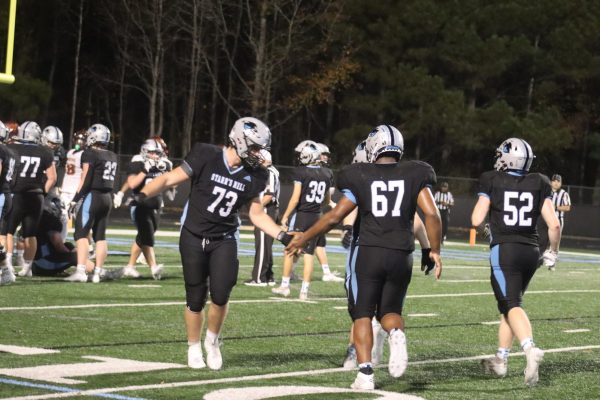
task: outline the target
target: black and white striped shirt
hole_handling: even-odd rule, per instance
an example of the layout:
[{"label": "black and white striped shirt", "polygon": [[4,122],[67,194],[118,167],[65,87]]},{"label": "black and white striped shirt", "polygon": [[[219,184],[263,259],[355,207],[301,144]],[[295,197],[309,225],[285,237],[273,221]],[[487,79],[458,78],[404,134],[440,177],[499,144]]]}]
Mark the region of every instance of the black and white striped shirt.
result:
[{"label": "black and white striped shirt", "polygon": [[570,206],[571,202],[569,194],[563,189],[559,189],[558,191],[552,191],[552,202],[554,206],[556,215],[560,221],[561,227],[564,223],[564,217],[565,211],[559,211],[558,208],[560,206]]},{"label": "black and white striped shirt", "polygon": [[279,172],[274,166],[270,166],[266,169],[269,173],[269,177],[266,188],[261,195],[261,197],[265,195],[272,195],[272,199],[270,204],[267,205],[272,206],[270,205],[279,206],[280,185]]},{"label": "black and white striped shirt", "polygon": [[434,199],[437,206],[439,210],[447,210],[451,208],[454,204],[454,200],[452,195],[451,192],[445,192],[437,191],[434,196]]}]

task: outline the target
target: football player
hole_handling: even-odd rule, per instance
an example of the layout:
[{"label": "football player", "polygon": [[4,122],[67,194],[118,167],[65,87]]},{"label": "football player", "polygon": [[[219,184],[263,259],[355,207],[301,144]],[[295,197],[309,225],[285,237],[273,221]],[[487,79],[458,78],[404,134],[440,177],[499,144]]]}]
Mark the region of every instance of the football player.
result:
[{"label": "football player", "polygon": [[[3,247],[0,251],[1,256],[5,258],[4,247],[6,243],[7,221],[6,217],[9,211],[12,207],[12,188],[15,179],[14,175],[16,162],[15,154],[5,145],[9,135],[9,130],[1,120],[0,123],[0,212],[0,247]],[[14,270],[5,263],[1,263],[4,259],[0,260],[1,266],[0,284],[8,284],[15,281]]]},{"label": "football player", "polygon": [[424,213],[427,234],[431,245],[430,257],[436,262],[435,275],[439,280],[442,267],[440,255],[441,227],[440,217],[430,187],[436,183],[436,174],[430,165],[419,161],[399,161],[404,151],[402,134],[394,127],[389,125],[379,125],[367,136],[365,147],[369,163],[356,163],[343,168],[339,175],[337,185],[343,195],[336,207],[323,216],[306,232],[295,235],[292,242],[285,248],[288,253],[299,252],[314,238],[338,224],[357,207],[360,218],[360,234],[350,262],[350,267],[346,278],[348,295],[349,311],[354,323],[354,339],[359,367],[359,372],[351,388],[369,390],[374,389],[374,375],[371,361],[373,337],[371,320],[375,316],[389,336],[390,354],[388,369],[391,375],[396,378],[402,376],[408,364],[408,358],[402,313],[404,301],[412,273],[412,254],[414,246],[413,219],[418,206]]},{"label": "football player", "polygon": [[7,264],[12,265],[11,255],[14,247],[14,235],[18,226],[22,224],[22,235],[24,239],[24,264],[18,276],[31,276],[31,266],[37,247],[36,235],[42,213],[44,193],[49,193],[56,182],[57,176],[56,169],[53,162],[53,153],[48,149],[39,145],[41,134],[41,130],[38,124],[32,121],[28,121],[18,126],[18,142],[8,145],[17,157],[16,167],[19,172],[13,190],[13,205],[8,217],[7,240]]},{"label": "football player", "polygon": [[[329,204],[330,198],[329,188],[333,179],[332,170],[322,168],[320,161],[320,151],[316,143],[306,139],[298,145],[295,149],[300,166],[295,168],[293,174],[294,187],[286,209],[281,219],[282,226],[293,232],[304,232],[318,220],[323,206]],[[305,249],[303,279],[299,297],[302,301],[307,299],[314,263],[314,252],[316,244],[316,239],[309,243]],[[287,297],[290,293],[289,283],[295,256],[291,254],[285,254],[281,285],[272,289],[273,293]]]},{"label": "football player", "polygon": [[63,212],[64,218],[61,219],[63,222],[62,236],[64,241],[67,234],[67,223],[69,218],[68,213],[68,209],[76,193],[80,183],[82,170],[81,165],[81,157],[85,147],[87,131],[83,129],[75,132],[72,137],[73,148],[68,151],[65,166],[65,172],[61,187],[60,198],[63,205]]},{"label": "football player", "polygon": [[55,126],[47,126],[42,132],[41,140],[41,144],[49,148],[53,153],[53,158],[56,169],[57,168],[63,165],[66,157],[64,148],[62,147],[63,141],[63,134],[61,130]]},{"label": "football player", "polygon": [[[249,216],[252,223],[267,234],[286,244],[292,239],[264,212],[259,195],[265,189],[268,177],[262,153],[270,147],[271,131],[261,120],[246,116],[236,121],[229,135],[229,144],[224,148],[210,144],[196,143],[181,165],[170,172],[160,176],[144,187],[136,198],[138,203],[158,194],[167,188],[191,180],[191,186],[189,198],[183,215],[180,239],[180,249],[186,292],[185,318],[188,342],[188,367],[193,368],[203,368],[208,364],[209,368],[219,370],[223,362],[219,344],[219,337],[227,312],[230,293],[237,280],[239,266],[236,236],[239,225],[238,209],[249,202]],[[200,345],[200,338],[203,322],[203,311],[209,292],[212,304],[208,310],[207,327],[204,347],[207,353],[207,361],[205,365]]]},{"label": "football player", "polygon": [[[123,275],[135,278],[140,276],[135,267],[136,261],[142,252],[151,271],[152,277],[157,280],[161,279],[162,273],[162,265],[157,265],[154,249],[154,235],[159,225],[160,211],[164,204],[162,195],[160,194],[141,204],[130,202],[130,214],[138,232],[132,247],[128,265],[124,268]],[[172,170],[172,162],[167,158],[163,148],[156,139],[150,138],[141,145],[140,154],[134,156],[131,161],[127,178],[128,188],[133,190],[134,195],[139,193],[143,187],[157,177]]]},{"label": "football player", "polygon": [[87,282],[87,273],[92,271],[87,267],[88,263],[90,242],[88,236],[91,231],[96,247],[95,267],[93,271],[92,282],[97,283],[101,281],[107,272],[103,267],[107,254],[108,248],[105,235],[108,219],[112,205],[112,194],[118,164],[116,154],[108,149],[110,143],[111,131],[105,126],[98,123],[88,128],[86,136],[86,147],[81,156],[82,173],[77,191],[70,204],[69,213],[71,217],[75,216],[75,230],[74,237],[77,247],[77,266],[75,272],[64,280],[75,282]]},{"label": "football player", "polygon": [[547,177],[538,173],[528,173],[534,158],[533,151],[527,142],[519,138],[510,138],[501,143],[496,150],[494,170],[482,173],[479,182],[479,198],[473,210],[471,220],[474,227],[482,225],[489,213],[491,283],[501,316],[498,337],[499,346],[495,357],[481,361],[486,372],[502,377],[506,375],[508,357],[514,337],[518,339],[526,356],[527,364],[524,372],[526,385],[532,386],[538,383],[538,369],[544,355],[543,351],[534,344],[531,324],[526,313],[522,307],[522,297],[537,268],[539,255],[538,240],[536,224],[540,214],[547,224],[551,250],[547,257],[555,259],[560,237],[560,226],[552,204],[550,183]]}]

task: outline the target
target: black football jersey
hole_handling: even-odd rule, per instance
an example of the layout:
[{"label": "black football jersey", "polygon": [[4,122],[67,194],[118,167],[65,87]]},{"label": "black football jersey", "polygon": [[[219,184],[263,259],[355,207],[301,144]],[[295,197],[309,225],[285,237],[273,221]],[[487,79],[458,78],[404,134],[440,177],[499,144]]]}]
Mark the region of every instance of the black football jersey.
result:
[{"label": "black football jersey", "polygon": [[418,161],[404,161],[399,163],[383,164],[375,164],[359,163],[350,165],[344,168],[338,176],[338,189],[358,206],[360,221],[360,231],[358,242],[360,246],[369,246],[410,251],[414,251],[414,240],[413,221],[417,206],[417,199],[419,194],[424,188],[433,186],[436,182],[436,176],[433,169],[429,164]]},{"label": "black football jersey", "polygon": [[0,157],[2,168],[0,176],[0,192],[4,193],[8,193],[12,192],[14,184],[16,180],[16,157],[15,153],[6,146],[4,144],[0,144]]},{"label": "black football jersey", "polygon": [[30,192],[43,193],[46,179],[45,171],[53,164],[53,154],[51,150],[40,145],[27,143],[19,144],[14,143],[7,146],[15,154],[17,162],[16,163],[16,181],[13,188],[13,192],[19,193],[24,192]]},{"label": "black football jersey", "polygon": [[[171,170],[172,166],[171,162],[162,161],[165,167],[165,168],[160,171],[156,164],[147,172],[146,177],[137,187],[133,188],[134,195],[135,194],[139,193],[144,187],[147,184],[157,177]],[[131,160],[128,171],[128,175],[137,175],[141,172],[145,172],[145,158],[140,155],[135,155]],[[162,193],[158,195],[148,199],[143,203],[149,208],[158,209],[162,207],[163,203]]]},{"label": "black football jersey", "polygon": [[511,173],[495,171],[488,171],[481,175],[479,183],[479,195],[489,196],[490,204],[489,220],[491,232],[491,246],[501,243],[512,242],[537,245],[538,237],[536,225],[546,198],[551,198],[551,188],[549,179],[544,175],[537,173],[522,175]]},{"label": "black football jersey", "polygon": [[301,184],[301,192],[299,201],[296,210],[300,212],[316,213],[320,213],[323,201],[331,186],[333,181],[333,174],[330,169],[319,166],[299,166],[294,169],[292,177],[294,182]]},{"label": "black football jersey", "polygon": [[186,213],[183,217],[183,225],[194,234],[205,237],[217,237],[233,233],[237,230],[239,223],[238,211],[240,207],[259,195],[265,189],[268,178],[268,172],[263,169],[252,169],[241,166],[232,170],[227,164],[223,148],[216,146],[197,142],[185,159],[181,166],[191,179],[191,184]]},{"label": "black football jersey", "polygon": [[94,148],[94,147],[85,149],[81,156],[81,165],[85,164],[89,164],[86,180],[91,179],[89,186],[85,188],[90,191],[111,192],[113,191],[117,167],[117,157],[115,153],[109,150]]}]

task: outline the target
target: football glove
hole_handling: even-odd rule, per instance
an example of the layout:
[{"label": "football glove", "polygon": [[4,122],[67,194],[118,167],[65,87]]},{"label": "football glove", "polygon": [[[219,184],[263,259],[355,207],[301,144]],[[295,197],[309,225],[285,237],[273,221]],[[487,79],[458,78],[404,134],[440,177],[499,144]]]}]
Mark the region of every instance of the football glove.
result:
[{"label": "football glove", "polygon": [[281,242],[284,246],[286,246],[290,243],[293,238],[293,236],[283,231],[279,231],[281,232],[278,234],[276,239]]},{"label": "football glove", "polygon": [[113,195],[113,206],[114,208],[118,208],[121,206],[124,193],[120,191]]},{"label": "football glove", "polygon": [[550,268],[550,267],[554,267],[556,263],[558,260],[558,253],[559,252],[549,249],[544,252],[542,257],[544,266]]},{"label": "football glove", "polygon": [[148,158],[144,163],[144,167],[147,174],[148,173],[150,172],[152,168],[156,166],[156,161],[152,159]]},{"label": "football glove", "polygon": [[421,249],[422,253],[421,264],[421,271],[424,271],[425,275],[428,275],[435,267],[435,262],[430,258],[430,254],[431,248],[426,248],[428,249]]},{"label": "football glove", "polygon": [[176,196],[177,192],[176,188],[173,187],[173,188],[167,190],[165,193],[166,196],[169,201],[174,201],[174,200]]},{"label": "football glove", "polygon": [[80,201],[76,202],[72,201],[69,206],[68,211],[68,215],[69,219],[75,219],[77,215],[79,209],[82,203],[81,199]]},{"label": "football glove", "polygon": [[484,238],[489,238],[491,235],[491,231],[490,224],[488,223],[486,223],[483,228],[483,234]]},{"label": "football glove", "polygon": [[342,240],[341,240],[343,248],[347,249],[349,248],[352,242],[353,236],[353,229],[352,225],[344,225],[343,227],[342,236]]}]

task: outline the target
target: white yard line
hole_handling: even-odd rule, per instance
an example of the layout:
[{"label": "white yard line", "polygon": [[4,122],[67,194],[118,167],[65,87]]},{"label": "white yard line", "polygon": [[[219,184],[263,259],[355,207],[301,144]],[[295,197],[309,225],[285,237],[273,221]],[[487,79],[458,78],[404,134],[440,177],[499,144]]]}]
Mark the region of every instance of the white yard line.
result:
[{"label": "white yard line", "polygon": [[[66,398],[102,394],[145,390],[168,389],[186,387],[233,383],[295,377],[310,376],[342,372],[353,372],[343,368],[328,368],[315,370],[274,373],[259,375],[190,381],[166,383],[143,385],[134,385],[122,387],[113,387],[80,391],[76,392],[48,394],[7,398],[3,400],[39,400],[61,398]],[[465,357],[442,359],[435,359],[411,362],[408,364],[414,366],[419,365],[438,364],[471,361],[492,357],[494,355],[490,354],[488,355],[482,355]],[[589,345],[587,346],[569,347],[550,349],[544,349],[545,353],[556,353],[571,352],[600,349],[600,345]],[[519,356],[524,356],[523,351],[509,355],[512,357]]]},{"label": "white yard line", "polygon": [[[69,305],[41,306],[7,307],[0,307],[0,312],[7,311],[38,310],[69,309],[132,307],[180,306],[186,304],[183,302],[156,302],[154,303],[139,303],[91,304]],[[292,302],[313,303],[314,304],[323,301],[346,301],[345,297],[321,298],[314,298],[304,302],[294,298],[283,298],[270,297],[267,299],[230,300],[229,304],[275,303]],[[474,292],[472,293],[456,293],[434,294],[408,295],[407,298],[449,298],[479,296],[493,296],[492,292]],[[591,289],[589,290],[549,290],[529,291],[525,293],[529,295],[538,294],[588,293],[600,293],[600,289]]]}]

